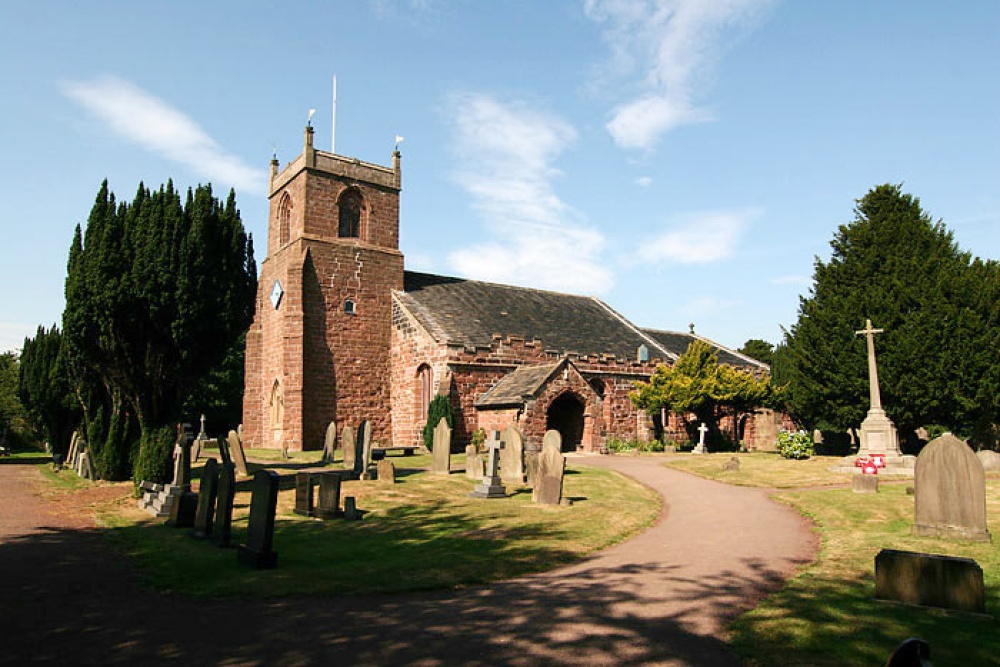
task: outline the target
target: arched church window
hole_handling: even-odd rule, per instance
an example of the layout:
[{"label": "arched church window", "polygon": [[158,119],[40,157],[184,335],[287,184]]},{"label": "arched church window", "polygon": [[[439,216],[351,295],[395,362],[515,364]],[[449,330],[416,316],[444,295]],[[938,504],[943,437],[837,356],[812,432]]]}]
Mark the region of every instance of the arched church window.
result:
[{"label": "arched church window", "polygon": [[278,245],[282,246],[288,243],[290,239],[290,235],[291,219],[293,206],[292,199],[286,191],[279,202],[278,211]]},{"label": "arched church window", "polygon": [[272,430],[277,430],[282,428],[284,415],[284,402],[282,389],[279,380],[275,380],[272,386],[272,390],[270,400],[270,420]]},{"label": "arched church window", "polygon": [[351,188],[341,196],[339,203],[339,221],[338,236],[342,238],[360,238],[364,211],[364,202],[360,192]]},{"label": "arched church window", "polygon": [[418,380],[418,404],[420,408],[420,418],[423,423],[427,421],[429,404],[433,396],[433,370],[429,365],[424,364],[419,367],[417,374]]}]

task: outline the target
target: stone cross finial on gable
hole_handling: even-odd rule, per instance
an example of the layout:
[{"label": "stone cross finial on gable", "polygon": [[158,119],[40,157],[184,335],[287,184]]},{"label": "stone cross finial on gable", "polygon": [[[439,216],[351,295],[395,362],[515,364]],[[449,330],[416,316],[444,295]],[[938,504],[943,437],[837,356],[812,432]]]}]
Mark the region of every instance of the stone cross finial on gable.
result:
[{"label": "stone cross finial on gable", "polygon": [[870,319],[866,319],[866,327],[862,330],[856,331],[854,335],[864,335],[867,339],[868,360],[870,387],[870,409],[881,409],[881,404],[874,345],[874,335],[885,331],[882,329],[874,329]]}]

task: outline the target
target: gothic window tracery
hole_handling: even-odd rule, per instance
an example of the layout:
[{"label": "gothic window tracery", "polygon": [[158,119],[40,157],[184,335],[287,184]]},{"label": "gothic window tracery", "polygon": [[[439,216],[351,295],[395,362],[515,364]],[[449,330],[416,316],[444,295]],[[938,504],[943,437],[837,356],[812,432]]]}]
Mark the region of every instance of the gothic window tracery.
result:
[{"label": "gothic window tracery", "polygon": [[282,246],[286,244],[290,241],[290,234],[291,220],[293,205],[290,195],[286,192],[282,197],[279,203],[278,210],[278,245]]},{"label": "gothic window tracery", "polygon": [[360,238],[365,208],[362,196],[356,189],[348,189],[341,197],[338,203],[339,211],[339,217],[338,236],[342,238]]}]

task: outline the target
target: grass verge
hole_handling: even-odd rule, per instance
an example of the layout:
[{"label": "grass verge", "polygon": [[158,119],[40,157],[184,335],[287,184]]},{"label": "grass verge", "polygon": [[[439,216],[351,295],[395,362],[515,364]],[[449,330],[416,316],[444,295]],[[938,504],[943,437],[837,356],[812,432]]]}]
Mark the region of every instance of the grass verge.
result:
[{"label": "grass verge", "polygon": [[[204,596],[278,596],[294,594],[343,594],[405,591],[460,586],[504,579],[561,565],[617,542],[651,524],[661,512],[658,494],[613,472],[583,467],[567,469],[563,496],[574,499],[572,507],[533,505],[529,488],[512,488],[507,499],[481,500],[466,497],[474,483],[457,473],[446,477],[404,467],[397,461],[397,484],[390,486],[374,481],[344,482],[342,496],[355,496],[359,508],[368,511],[362,522],[322,521],[294,515],[294,486],[291,475],[285,479],[279,496],[274,543],[280,559],[277,570],[257,572],[239,565],[232,550],[224,550],[150,519],[127,497],[101,511],[100,517],[118,550],[134,559],[149,584],[158,589]],[[237,544],[245,538],[250,500],[249,483],[242,480],[234,503],[233,540]],[[417,457],[399,457],[408,463]]]},{"label": "grass verge", "polygon": [[[849,486],[851,482],[850,474],[834,473],[828,470],[843,457],[815,456],[805,460],[784,459],[779,454],[759,452],[735,454],[730,452],[699,455],[688,454],[664,458],[665,465],[706,478],[734,485],[782,489],[827,486]],[[739,470],[724,470],[722,465],[734,457],[740,461]]]}]

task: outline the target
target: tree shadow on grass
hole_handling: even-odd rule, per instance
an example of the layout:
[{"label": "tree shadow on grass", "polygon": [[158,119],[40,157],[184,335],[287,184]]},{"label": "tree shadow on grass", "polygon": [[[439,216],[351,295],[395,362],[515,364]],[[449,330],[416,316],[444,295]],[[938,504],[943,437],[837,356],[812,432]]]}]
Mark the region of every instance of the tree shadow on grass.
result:
[{"label": "tree shadow on grass", "polygon": [[[740,664],[721,639],[698,631],[698,610],[707,607],[717,611],[732,606],[732,598],[758,590],[758,580],[721,572],[710,581],[689,580],[671,565],[640,564],[557,572],[494,584],[425,593],[390,595],[293,596],[274,599],[202,599],[144,591],[124,561],[110,556],[97,531],[44,530],[36,534],[14,538],[0,546],[0,569],[9,583],[0,590],[0,626],[5,627],[4,661],[60,662],[70,655],[76,664],[187,662],[202,664],[376,664],[477,665],[590,664],[645,665],[655,663],[711,665]],[[279,569],[255,574],[258,581],[292,570],[301,556],[278,542]],[[359,577],[366,576],[357,553],[338,564]],[[683,594],[666,606],[654,591],[681,587]],[[425,518],[414,532],[436,533],[442,529],[442,521]],[[518,554],[484,544],[491,558],[518,559]],[[235,562],[233,551],[217,550],[220,558]],[[294,530],[308,531],[312,526],[305,522]],[[410,521],[422,521],[415,513],[406,517]],[[438,545],[445,555],[448,541]]]}]

